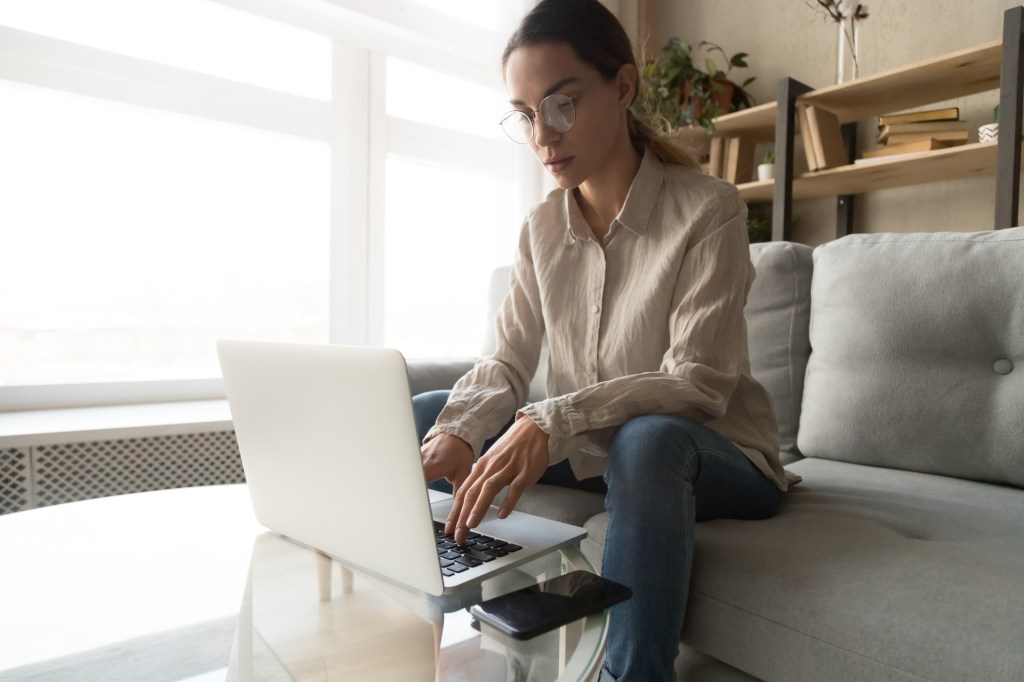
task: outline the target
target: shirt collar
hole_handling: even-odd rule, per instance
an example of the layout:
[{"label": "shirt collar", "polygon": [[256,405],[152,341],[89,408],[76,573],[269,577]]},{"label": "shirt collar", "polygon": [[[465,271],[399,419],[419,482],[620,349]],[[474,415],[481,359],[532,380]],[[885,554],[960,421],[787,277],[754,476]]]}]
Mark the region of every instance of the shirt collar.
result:
[{"label": "shirt collar", "polygon": [[[646,149],[637,173],[632,182],[622,209],[614,221],[639,236],[645,233],[664,179],[664,166],[654,153]],[[566,190],[564,194],[564,205],[567,228],[566,243],[570,243],[575,239],[591,239],[593,234],[586,222],[571,190]]]}]

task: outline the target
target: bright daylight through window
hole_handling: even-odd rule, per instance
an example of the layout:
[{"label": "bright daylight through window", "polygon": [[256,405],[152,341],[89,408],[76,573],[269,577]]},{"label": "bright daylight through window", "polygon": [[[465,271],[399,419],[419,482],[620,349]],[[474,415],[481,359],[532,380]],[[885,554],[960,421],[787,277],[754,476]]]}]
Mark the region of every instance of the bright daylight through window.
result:
[{"label": "bright daylight through window", "polygon": [[244,0],[0,0],[0,190],[0,239],[6,256],[0,282],[0,394],[12,387],[215,378],[219,376],[214,343],[219,338],[390,345],[411,357],[476,355],[486,327],[486,287],[491,270],[512,259],[519,222],[538,197],[524,152],[501,139],[496,120],[506,98],[498,70],[501,47],[524,3],[495,0],[426,0],[405,3],[402,13],[347,0],[252,2]]}]

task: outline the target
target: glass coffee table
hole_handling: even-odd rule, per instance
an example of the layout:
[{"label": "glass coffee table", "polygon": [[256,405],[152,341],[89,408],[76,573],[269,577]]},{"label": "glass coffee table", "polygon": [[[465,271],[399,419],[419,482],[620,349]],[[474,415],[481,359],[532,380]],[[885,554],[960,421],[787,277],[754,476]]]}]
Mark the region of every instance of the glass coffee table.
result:
[{"label": "glass coffee table", "polygon": [[[596,678],[606,627],[606,614],[588,618],[531,640],[517,641],[485,625],[476,624],[464,608],[448,610],[428,595],[417,594],[345,568],[318,553],[270,532],[256,537],[228,680],[350,680],[484,680],[497,682],[519,680],[580,680]],[[593,569],[577,548],[566,548],[484,582],[475,601],[506,593],[569,570]]]},{"label": "glass coffee table", "polygon": [[[301,680],[568,681],[597,679],[607,627],[606,612],[521,643],[485,626],[478,630],[464,608],[447,612],[430,599],[346,570],[314,551],[266,531],[255,522],[244,484],[151,492],[61,505],[0,516],[0,546],[4,547],[4,580],[0,582],[0,682],[29,679],[137,679],[199,682]],[[568,547],[483,583],[479,599],[496,596],[569,570],[594,570],[576,547]]]}]

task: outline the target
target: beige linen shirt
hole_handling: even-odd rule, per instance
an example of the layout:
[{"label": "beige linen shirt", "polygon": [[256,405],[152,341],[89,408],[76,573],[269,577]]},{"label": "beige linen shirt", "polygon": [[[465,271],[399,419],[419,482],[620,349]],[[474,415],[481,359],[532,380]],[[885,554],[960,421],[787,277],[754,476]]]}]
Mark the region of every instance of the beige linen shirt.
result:
[{"label": "beige linen shirt", "polygon": [[[572,190],[556,190],[530,212],[523,226],[507,295],[497,318],[497,348],[456,383],[447,403],[425,441],[444,431],[464,439],[478,455],[485,440],[499,431],[517,412],[530,416],[549,437],[549,459],[552,464],[568,458],[576,476],[580,479],[604,473],[608,444],[615,429],[637,415],[675,415],[706,425],[737,445],[757,467],[783,491],[788,486],[778,455],[778,427],[769,393],[751,377],[743,309],[755,272],[749,256],[745,206],[734,186],[686,167],[663,163],[647,151],[621,210],[601,243],[583,217]],[[549,351],[546,400],[524,405],[546,335]]]}]

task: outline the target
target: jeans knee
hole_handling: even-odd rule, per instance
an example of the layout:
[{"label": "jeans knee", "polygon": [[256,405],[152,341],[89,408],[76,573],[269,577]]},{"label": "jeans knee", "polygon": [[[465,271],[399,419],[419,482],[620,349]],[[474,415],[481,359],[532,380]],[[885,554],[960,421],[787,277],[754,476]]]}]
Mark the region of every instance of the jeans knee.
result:
[{"label": "jeans knee", "polygon": [[681,418],[661,415],[647,415],[634,418],[622,425],[613,436],[609,449],[608,469],[610,477],[631,479],[649,477],[655,479],[668,476],[691,480],[690,471],[695,465],[693,461],[696,450],[687,430],[693,423]]}]

